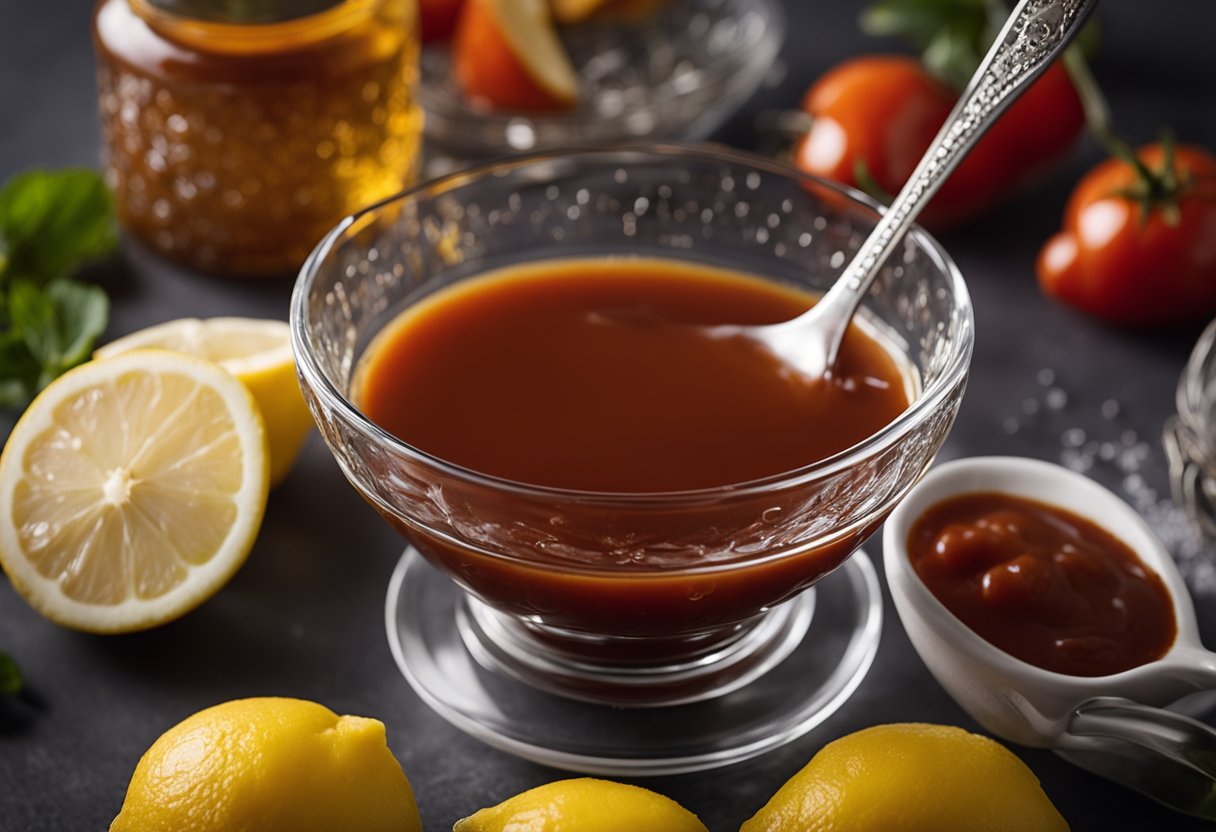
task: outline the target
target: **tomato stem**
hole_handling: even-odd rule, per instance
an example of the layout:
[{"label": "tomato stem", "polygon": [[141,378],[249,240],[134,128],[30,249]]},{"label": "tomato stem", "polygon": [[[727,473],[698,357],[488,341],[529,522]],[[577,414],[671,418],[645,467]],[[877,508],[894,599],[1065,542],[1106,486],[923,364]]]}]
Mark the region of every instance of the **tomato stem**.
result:
[{"label": "tomato stem", "polygon": [[1161,209],[1164,221],[1169,227],[1176,227],[1181,220],[1179,201],[1190,184],[1180,182],[1175,169],[1175,142],[1172,132],[1167,129],[1162,132],[1161,140],[1163,155],[1163,166],[1157,177],[1150,181],[1150,192],[1155,185],[1160,191],[1149,198],[1155,200]]},{"label": "tomato stem", "polygon": [[1137,203],[1141,209],[1141,224],[1145,225],[1154,209],[1160,209],[1166,225],[1175,226],[1180,219],[1178,201],[1185,193],[1191,183],[1179,181],[1175,169],[1174,138],[1168,130],[1162,133],[1163,166],[1161,170],[1151,170],[1130,145],[1113,131],[1110,107],[1090,68],[1083,51],[1074,43],[1066,49],[1064,56],[1065,67],[1081,101],[1087,127],[1110,156],[1120,160],[1132,167],[1136,174],[1136,184],[1119,191],[1118,195]]},{"label": "tomato stem", "polygon": [[1127,143],[1115,134],[1111,126],[1112,120],[1109,104],[1095,78],[1083,51],[1074,43],[1066,49],[1063,58],[1066,69],[1079,97],[1088,129],[1111,156],[1121,159],[1134,167],[1143,175],[1148,175],[1148,171]]}]

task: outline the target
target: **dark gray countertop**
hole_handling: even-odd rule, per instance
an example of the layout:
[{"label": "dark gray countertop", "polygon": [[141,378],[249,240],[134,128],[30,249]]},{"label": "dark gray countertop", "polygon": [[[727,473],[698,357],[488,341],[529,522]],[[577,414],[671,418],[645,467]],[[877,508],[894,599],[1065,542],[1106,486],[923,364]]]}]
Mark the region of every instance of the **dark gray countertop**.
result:
[{"label": "dark gray countertop", "polygon": [[[260,539],[247,565],[217,597],[180,621],[145,634],[98,638],[61,629],[36,615],[0,580],[0,645],[20,662],[38,707],[0,703],[0,830],[79,830],[104,828],[119,807],[129,775],[142,752],[161,732],[188,714],[219,701],[251,695],[289,695],[319,700],[339,712],[376,716],[387,723],[390,744],[414,783],[426,827],[438,832],[466,813],[563,774],[510,758],[462,734],[434,715],[413,694],[392,663],[383,630],[383,595],[402,543],[348,487],[316,436],[291,478],[273,494]],[[1159,431],[1172,409],[1174,384],[1199,327],[1141,335],[1112,330],[1042,299],[1033,283],[1032,257],[1055,228],[1069,187],[1099,154],[1089,145],[1064,169],[978,224],[942,238],[967,277],[975,302],[978,334],[970,389],[943,457],[1015,453],[1059,461],[1067,454],[1105,483],[1132,495],[1177,554],[1195,592],[1202,632],[1216,645],[1216,581],[1208,548],[1170,507]],[[0,4],[0,178],[31,165],[95,164],[98,144],[86,0],[28,3],[4,0]],[[1106,41],[1095,67],[1128,139],[1144,142],[1168,122],[1182,139],[1216,147],[1216,64],[1211,53],[1211,0],[1109,0],[1100,12]],[[873,668],[853,698],[821,727],[786,747],[730,769],[645,782],[697,812],[715,832],[735,829],[825,742],[865,726],[890,721],[933,721],[977,728],[931,678],[905,636],[888,598],[882,644]],[[128,246],[120,260],[95,272],[114,298],[111,337],[175,316],[229,314],[286,317],[288,282],[230,283],[182,271]],[[853,22],[856,4],[839,0],[786,0],[792,22],[783,55],[785,71],[716,137],[746,148],[757,141],[751,125],[759,109],[791,104],[819,71],[865,48]],[[1042,752],[1018,749],[1075,831],[1148,828],[1197,829],[1201,826]],[[876,538],[866,548],[878,559]]]}]

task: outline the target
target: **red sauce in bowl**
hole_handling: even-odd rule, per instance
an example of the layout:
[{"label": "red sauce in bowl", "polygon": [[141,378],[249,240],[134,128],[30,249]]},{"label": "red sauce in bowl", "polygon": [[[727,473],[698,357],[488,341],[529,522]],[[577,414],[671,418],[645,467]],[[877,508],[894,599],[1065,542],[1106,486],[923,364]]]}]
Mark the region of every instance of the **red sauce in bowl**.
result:
[{"label": "red sauce in bowl", "polygon": [[1012,656],[1049,671],[1075,676],[1096,677],[1122,672],[1160,658],[1175,640],[1176,626],[1171,599],[1161,579],[1144,564],[1127,544],[1091,521],[1057,507],[1002,493],[976,493],[955,497],[930,507],[914,524],[907,539],[910,563],[930,591],[957,617],[980,636]]},{"label": "red sauce in bowl", "polygon": [[528,484],[598,492],[663,492],[724,486],[776,475],[822,460],[871,436],[908,408],[905,381],[893,356],[854,324],[844,340],[832,383],[806,380],[754,343],[707,336],[701,327],[719,324],[765,324],[788,320],[809,308],[814,297],[785,286],[732,272],[673,261],[635,259],[587,259],[528,264],[454,285],[411,307],[377,336],[362,364],[358,400],[366,415],[390,432],[430,454],[469,469]]},{"label": "red sauce in bowl", "polygon": [[[850,327],[831,381],[807,380],[752,341],[709,336],[702,328],[720,324],[766,324],[790,319],[814,304],[814,296],[756,276],[676,260],[608,257],[531,262],[456,283],[420,300],[388,323],[369,346],[357,371],[354,400],[371,420],[419,450],[470,471],[565,492],[530,494],[384,458],[384,480],[424,477],[480,536],[473,545],[464,537],[443,535],[382,509],[381,513],[428,557],[480,598],[498,608],[571,631],[641,637],[619,651],[627,662],[664,650],[688,660],[688,634],[714,634],[696,649],[710,651],[734,625],[792,597],[837,566],[884,520],[884,509],[824,540],[789,541],[793,527],[809,524],[807,505],[853,500],[853,489],[871,486],[876,473],[864,465],[836,476],[737,493],[731,486],[787,473],[842,451],[874,435],[908,407],[912,383],[899,356],[857,322]],[[672,502],[669,492],[720,488],[720,495]],[[586,492],[649,496],[632,500],[583,500]],[[654,644],[675,634],[679,643],[670,648]],[[581,642],[570,649],[584,656],[589,648]]]}]

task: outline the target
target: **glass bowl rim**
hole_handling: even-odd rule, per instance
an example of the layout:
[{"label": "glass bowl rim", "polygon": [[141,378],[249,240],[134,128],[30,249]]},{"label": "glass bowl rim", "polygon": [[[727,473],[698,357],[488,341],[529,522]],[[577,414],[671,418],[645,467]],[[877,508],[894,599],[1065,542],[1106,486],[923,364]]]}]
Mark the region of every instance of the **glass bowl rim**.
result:
[{"label": "glass bowl rim", "polygon": [[334,386],[317,361],[308,324],[308,300],[322,264],[347,230],[389,205],[445,191],[471,181],[492,178],[554,160],[620,165],[628,155],[736,164],[831,190],[846,198],[852,206],[880,214],[885,208],[866,194],[751,153],[715,145],[630,143],[559,149],[495,160],[421,183],[345,217],[317,244],[301,267],[290,301],[291,342],[299,376],[327,412],[340,414],[343,421],[369,441],[455,479],[494,490],[533,498],[578,500],[583,505],[640,506],[700,503],[763,494],[778,488],[796,487],[836,474],[894,445],[939,405],[965,379],[974,345],[974,317],[970,296],[961,272],[941,244],[920,226],[915,226],[907,235],[951,284],[955,314],[962,320],[949,363],[940,376],[890,423],[860,442],[829,457],[787,471],[739,483],[695,489],[652,492],[620,492],[571,489],[520,482],[458,465],[409,444],[376,424]]},{"label": "glass bowl rim", "polygon": [[[740,63],[753,62],[764,56],[766,66],[771,66],[779,54],[788,25],[784,9],[777,0],[749,0],[768,14],[768,24],[754,43],[738,45],[728,53],[718,57],[703,73],[702,87],[709,86],[722,90],[737,75]],[[581,112],[549,112],[508,109],[480,113],[465,105],[455,105],[452,98],[431,94],[424,86],[419,99],[428,116],[433,115],[454,123],[474,120],[481,124],[489,123],[503,130],[520,119],[539,126],[588,124],[602,120],[598,115]],[[643,103],[650,110],[658,110],[689,95],[688,91],[673,90]],[[559,152],[563,148],[553,148],[550,152]]]}]

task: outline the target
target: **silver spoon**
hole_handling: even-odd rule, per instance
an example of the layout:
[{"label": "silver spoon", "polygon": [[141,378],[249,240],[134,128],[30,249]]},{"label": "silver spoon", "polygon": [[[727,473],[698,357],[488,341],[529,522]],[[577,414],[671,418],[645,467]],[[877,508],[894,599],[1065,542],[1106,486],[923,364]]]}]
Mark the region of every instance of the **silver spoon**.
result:
[{"label": "silver spoon", "polygon": [[1051,64],[1078,32],[1099,0],[1020,0],[973,78],[906,184],[835,283],[809,311],[784,323],[760,326],[727,325],[710,328],[714,337],[747,337],[764,345],[779,359],[811,378],[829,377],[850,322],[871,283],[926,204],[963,159],[1014,100]]}]

